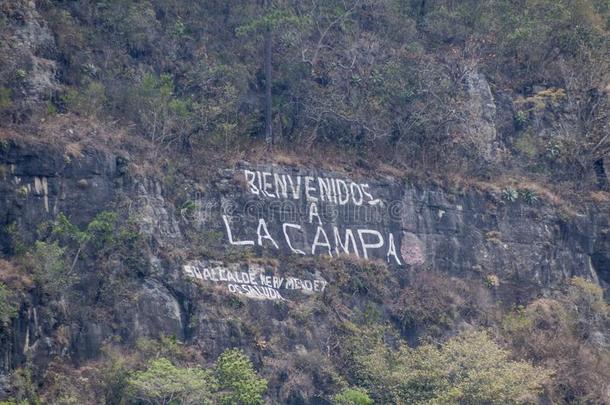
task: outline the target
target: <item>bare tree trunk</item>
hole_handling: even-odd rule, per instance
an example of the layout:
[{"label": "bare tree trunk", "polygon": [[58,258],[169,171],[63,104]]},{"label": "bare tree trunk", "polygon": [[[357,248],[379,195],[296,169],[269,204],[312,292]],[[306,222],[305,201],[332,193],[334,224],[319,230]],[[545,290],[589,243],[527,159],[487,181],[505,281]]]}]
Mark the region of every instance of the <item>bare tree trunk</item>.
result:
[{"label": "bare tree trunk", "polygon": [[604,164],[603,158],[598,158],[600,159],[595,160],[593,164],[594,166],[594,170],[596,175],[598,188],[602,191],[609,191],[610,189],[607,175]]},{"label": "bare tree trunk", "polygon": [[[269,151],[272,147],[274,142],[273,138],[272,123],[272,93],[271,89],[272,79],[272,32],[270,27],[268,27],[265,32],[264,45],[264,59],[265,81],[265,123],[266,127],[265,134],[265,140]],[[265,0],[264,5],[265,11],[269,10],[270,0]]]},{"label": "bare tree trunk", "polygon": [[419,27],[421,27],[424,23],[425,18],[427,9],[426,8],[426,0],[421,0],[419,3],[418,9],[417,11],[416,22]]}]

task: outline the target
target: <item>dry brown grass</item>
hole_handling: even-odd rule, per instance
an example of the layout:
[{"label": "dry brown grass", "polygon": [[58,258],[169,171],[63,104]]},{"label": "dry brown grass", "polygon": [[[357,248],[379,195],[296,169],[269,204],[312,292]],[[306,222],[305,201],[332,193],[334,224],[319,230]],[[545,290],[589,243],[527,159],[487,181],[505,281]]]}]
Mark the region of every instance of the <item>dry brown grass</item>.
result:
[{"label": "dry brown grass", "polygon": [[378,167],[380,173],[388,175],[397,178],[403,178],[411,173],[403,167],[392,166],[392,165],[385,163],[380,163]]},{"label": "dry brown grass", "polygon": [[0,140],[11,140],[22,144],[43,145],[64,153],[66,157],[78,159],[82,157],[83,151],[87,149],[98,150],[111,153],[123,153],[130,148],[136,150],[148,150],[147,142],[135,136],[130,136],[124,127],[120,127],[112,123],[104,123],[92,118],[79,117],[72,114],[60,114],[46,120],[34,129],[28,131],[8,128],[0,128]]},{"label": "dry brown grass", "polygon": [[84,148],[90,148],[110,152],[115,152],[125,146],[129,137],[126,131],[115,126],[110,123],[103,123],[92,118],[84,118],[69,114],[60,114],[44,122],[41,126],[39,131],[41,140],[57,145],[63,146],[67,153],[75,153],[77,158]]},{"label": "dry brown grass", "polygon": [[204,146],[194,147],[192,151],[185,153],[156,148],[142,136],[130,135],[126,129],[113,123],[102,123],[90,118],[81,118],[68,113],[54,117],[41,124],[40,128],[32,134],[19,133],[5,128],[0,128],[0,139],[17,139],[27,142],[42,143],[59,148],[68,159],[80,159],[84,151],[90,148],[114,153],[131,155],[130,172],[137,176],[162,175],[164,167],[176,167],[192,176],[210,180],[218,168],[233,168],[240,162],[246,161],[252,164],[275,164],[291,167],[305,167],[325,170],[351,177],[377,178],[381,176],[402,179],[407,177],[423,184],[434,184],[451,191],[462,192],[474,189],[499,195],[508,185],[517,189],[529,189],[537,195],[540,200],[555,207],[568,216],[579,215],[577,205],[584,200],[599,204],[610,202],[609,193],[595,192],[583,195],[564,185],[553,185],[542,179],[536,179],[521,175],[507,173],[502,177],[488,181],[471,177],[459,171],[440,172],[414,169],[403,163],[390,163],[384,151],[369,150],[364,154],[349,148],[328,145],[306,148],[298,145],[293,148],[285,145],[268,152],[265,143],[257,139],[246,139],[224,147]]},{"label": "dry brown grass", "polygon": [[280,261],[279,260],[275,258],[265,257],[261,258],[257,257],[250,257],[248,258],[247,259],[248,265],[252,265],[267,266],[271,267],[274,269],[278,269],[280,265]]},{"label": "dry brown grass", "polygon": [[[536,179],[514,174],[509,174],[491,181],[487,181],[468,176],[458,171],[441,173],[413,169],[403,165],[391,164],[384,160],[382,156],[358,156],[352,152],[333,147],[315,148],[302,152],[284,149],[278,149],[272,152],[267,151],[265,144],[258,142],[240,157],[253,164],[276,164],[292,167],[306,167],[326,170],[349,176],[358,175],[364,177],[375,178],[380,176],[389,176],[398,180],[408,178],[423,183],[436,185],[451,191],[462,193],[473,189],[483,193],[487,192],[500,196],[505,188],[526,189],[532,191],[543,203],[551,205],[566,216],[573,217],[580,215],[578,207],[585,196],[574,193],[573,189],[560,185],[554,187]],[[610,201],[610,197],[605,193],[591,193],[589,200],[596,203],[604,203]],[[366,165],[357,165],[358,160],[365,160]]]},{"label": "dry brown grass", "polygon": [[602,204],[606,204],[610,203],[610,193],[602,191],[597,191],[593,192],[590,192],[589,196],[592,201],[596,203]]},{"label": "dry brown grass", "polygon": [[71,142],[73,143],[68,143],[65,147],[65,156],[69,157],[71,159],[80,159],[84,157],[83,153],[83,148],[84,148],[82,144],[78,142]]},{"label": "dry brown grass", "polygon": [[450,183],[462,190],[474,189],[480,192],[489,192],[495,195],[500,196],[503,190],[510,186],[516,189],[526,189],[531,191],[543,202],[552,205],[563,213],[572,217],[581,215],[575,206],[580,202],[570,197],[575,197],[572,190],[554,190],[535,180],[521,176],[503,177],[490,181],[485,181],[473,178],[466,178],[454,173],[446,176]]},{"label": "dry brown grass", "polygon": [[30,289],[33,285],[33,281],[30,276],[24,273],[20,268],[5,260],[0,259],[0,281],[9,287],[13,290],[22,291]]},{"label": "dry brown grass", "polygon": [[[402,178],[409,172],[405,167],[394,166],[387,164],[383,157],[371,156],[366,156],[348,148],[342,148],[338,146],[328,145],[321,147],[306,148],[299,146],[300,150],[289,149],[285,147],[278,147],[269,152],[263,142],[254,142],[249,149],[241,154],[239,158],[254,165],[261,164],[276,164],[289,167],[306,167],[318,170],[324,170],[348,176],[356,176],[374,178],[383,175]],[[228,158],[227,162],[238,163]]]}]

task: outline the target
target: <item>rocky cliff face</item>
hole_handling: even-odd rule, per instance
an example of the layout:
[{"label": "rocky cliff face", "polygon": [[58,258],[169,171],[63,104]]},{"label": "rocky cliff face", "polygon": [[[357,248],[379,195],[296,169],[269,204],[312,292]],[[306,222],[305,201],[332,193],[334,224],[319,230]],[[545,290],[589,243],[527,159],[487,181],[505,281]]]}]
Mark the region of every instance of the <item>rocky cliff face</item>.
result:
[{"label": "rocky cliff face", "polygon": [[[5,257],[14,253],[16,232],[26,245],[38,239],[41,225],[63,213],[74,223],[83,227],[102,211],[114,211],[134,222],[142,238],[137,267],[108,257],[108,272],[92,259],[84,256],[76,266],[84,283],[76,287],[80,295],[52,306],[36,289],[25,290],[18,316],[3,339],[1,366],[4,374],[27,360],[43,366],[56,355],[78,361],[95,358],[104,343],[118,336],[124,344],[142,337],[173,336],[197,346],[211,359],[230,346],[265,349],[267,353],[293,353],[294,359],[326,351],[342,313],[365,304],[354,291],[373,297],[383,315],[392,318],[391,300],[415,271],[439,271],[450,277],[485,280],[496,299],[511,304],[542,294],[577,275],[606,284],[610,281],[609,207],[585,206],[571,215],[543,200],[511,201],[492,192],[472,190],[452,192],[430,184],[416,184],[397,178],[336,173],[316,169],[242,163],[237,167],[220,170],[214,181],[203,186],[184,178],[182,204],[164,189],[161,179],[132,175],[125,160],[105,152],[86,150],[71,158],[50,147],[6,142],[1,151],[0,241]],[[131,272],[123,295],[107,303],[87,296],[114,276],[120,280],[125,269]],[[376,270],[367,272],[365,262],[370,261]],[[314,309],[319,301],[327,305],[326,309]],[[278,370],[289,365],[274,363]],[[75,303],[86,307],[73,309]]]},{"label": "rocky cliff face", "polygon": [[56,50],[54,36],[45,21],[41,17],[33,1],[25,1],[12,4],[6,3],[2,5],[2,10],[15,23],[7,29],[2,29],[0,35],[0,53],[11,57],[3,57],[0,63],[0,82],[10,84],[13,90],[12,98],[15,102],[9,114],[3,114],[3,119],[17,123],[23,123],[32,118],[39,119],[41,106],[48,102],[52,94],[61,88],[56,79],[57,67],[57,62],[54,58]]}]

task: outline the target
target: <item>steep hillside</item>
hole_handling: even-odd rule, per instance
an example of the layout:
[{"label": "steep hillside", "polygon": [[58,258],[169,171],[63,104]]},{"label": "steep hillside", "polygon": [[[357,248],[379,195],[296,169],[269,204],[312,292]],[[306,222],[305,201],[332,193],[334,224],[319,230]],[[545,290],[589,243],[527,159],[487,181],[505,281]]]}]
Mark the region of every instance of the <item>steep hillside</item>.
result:
[{"label": "steep hillside", "polygon": [[7,0],[0,5],[0,403],[213,404],[403,404],[610,403],[610,310],[606,296],[610,279],[610,197],[605,166],[610,152],[609,5],[603,1],[412,1],[296,2],[30,1]]}]

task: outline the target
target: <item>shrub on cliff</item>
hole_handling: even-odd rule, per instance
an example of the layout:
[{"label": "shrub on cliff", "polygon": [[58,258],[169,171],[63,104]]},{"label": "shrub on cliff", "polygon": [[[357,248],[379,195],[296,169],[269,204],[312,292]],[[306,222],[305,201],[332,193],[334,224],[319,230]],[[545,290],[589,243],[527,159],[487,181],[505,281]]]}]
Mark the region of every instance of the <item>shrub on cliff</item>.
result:
[{"label": "shrub on cliff", "polygon": [[167,359],[161,358],[150,361],[146,370],[135,372],[128,381],[127,397],[135,402],[141,402],[162,405],[177,403],[185,405],[194,404],[212,404],[216,384],[212,374],[208,371],[199,367],[187,368],[180,368],[175,366]]},{"label": "shrub on cliff", "polygon": [[359,358],[362,381],[369,387],[374,395],[398,404],[456,404],[465,403],[514,404],[527,402],[536,398],[549,375],[547,370],[533,366],[527,362],[510,360],[510,352],[500,347],[484,332],[467,332],[450,339],[440,346],[432,344],[424,344],[416,348],[403,347],[396,353],[384,345],[378,345],[368,354]]},{"label": "shrub on cliff", "polygon": [[0,329],[5,326],[10,322],[10,319],[17,315],[17,310],[16,305],[13,300],[12,294],[5,284],[0,282]]},{"label": "shrub on cliff", "polygon": [[563,294],[558,294],[553,298],[541,298],[505,316],[502,322],[503,334],[512,347],[513,353],[522,358],[530,359],[546,367],[554,369],[555,374],[548,387],[548,394],[553,403],[607,403],[610,377],[610,355],[604,334],[610,324],[608,305],[604,300],[602,290],[598,285],[580,278],[573,278]]},{"label": "shrub on cliff", "polygon": [[37,285],[45,292],[52,296],[59,297],[63,296],[68,288],[75,280],[74,274],[68,273],[67,259],[65,255],[66,248],[61,246],[56,242],[49,242],[37,241],[34,246],[31,253],[27,255],[28,263],[33,270],[34,279]]},{"label": "shrub on cliff", "polygon": [[357,388],[346,388],[338,394],[334,396],[333,400],[335,404],[340,405],[371,405],[375,402],[368,396],[367,392]]},{"label": "shrub on cliff", "polygon": [[262,396],[267,388],[267,380],[258,377],[249,359],[239,349],[232,349],[224,352],[219,358],[216,367],[216,373],[221,389],[220,399],[222,404],[233,405],[243,404],[248,405],[263,404]]},{"label": "shrub on cliff", "polygon": [[[119,381],[118,385],[111,385],[120,389],[125,386],[124,392],[118,396],[133,403],[164,404],[216,404],[239,405],[255,405],[263,403],[263,395],[267,388],[267,381],[258,376],[247,356],[237,349],[231,349],[225,351],[218,359],[214,369],[209,369],[193,366],[184,366],[183,362],[176,363],[173,355],[171,361],[164,357],[153,358],[146,363],[144,370],[129,373],[125,384]],[[107,378],[109,382],[117,382],[117,377],[125,374],[126,368],[134,367],[126,364],[120,364],[111,370]],[[122,400],[116,397],[116,393],[112,393],[116,400]]]}]

